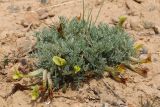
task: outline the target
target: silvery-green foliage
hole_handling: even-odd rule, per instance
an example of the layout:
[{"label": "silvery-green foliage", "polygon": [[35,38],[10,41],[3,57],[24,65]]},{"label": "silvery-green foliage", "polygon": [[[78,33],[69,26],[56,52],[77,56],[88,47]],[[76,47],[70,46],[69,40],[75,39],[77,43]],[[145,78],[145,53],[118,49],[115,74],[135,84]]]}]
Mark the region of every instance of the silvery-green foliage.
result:
[{"label": "silvery-green foliage", "polygon": [[[85,74],[89,73],[87,72],[91,72],[94,74],[99,74],[99,75],[103,74],[104,69],[105,65],[111,66],[115,66],[121,63],[129,60],[129,57],[134,55],[135,51],[133,47],[134,42],[133,41],[123,29],[119,27],[110,27],[106,24],[102,23],[97,26],[89,22],[82,20],[77,19],[79,18],[74,18],[70,21],[64,17],[60,17],[60,24],[59,28],[58,28],[53,25],[52,28],[46,28],[42,31],[36,33],[37,40],[36,49],[35,55],[38,60],[38,67],[46,69],[51,72],[53,76],[53,80],[58,88],[59,84],[60,83],[65,83],[69,81],[78,82],[85,79]],[[60,67],[56,66],[53,62],[52,60],[53,56],[58,56],[65,59],[67,62],[66,66]],[[81,71],[79,73],[75,74],[73,68],[76,64],[77,65],[81,67]]]}]

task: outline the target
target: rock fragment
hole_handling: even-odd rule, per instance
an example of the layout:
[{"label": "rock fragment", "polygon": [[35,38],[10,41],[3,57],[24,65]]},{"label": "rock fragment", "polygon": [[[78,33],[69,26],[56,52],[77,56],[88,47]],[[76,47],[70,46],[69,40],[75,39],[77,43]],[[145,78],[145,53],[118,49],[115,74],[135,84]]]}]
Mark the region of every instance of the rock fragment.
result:
[{"label": "rock fragment", "polygon": [[135,20],[131,20],[130,22],[130,26],[132,30],[139,31],[143,30],[143,26],[142,26],[140,21]]},{"label": "rock fragment", "polygon": [[113,18],[111,19],[112,23],[113,24],[115,25],[118,24],[119,19],[117,18]]},{"label": "rock fragment", "polygon": [[143,0],[133,0],[136,2],[140,4],[145,1]]},{"label": "rock fragment", "polygon": [[27,37],[24,37],[20,38],[16,40],[17,46],[17,52],[19,56],[24,56],[28,54],[30,52],[31,52],[35,44],[35,41],[31,38]]},{"label": "rock fragment", "polygon": [[158,26],[154,26],[153,29],[155,33],[156,34],[160,34],[160,27]]},{"label": "rock fragment", "polygon": [[154,27],[154,23],[148,21],[144,21],[143,23],[143,27],[146,29],[152,29]]},{"label": "rock fragment", "polygon": [[48,18],[49,14],[47,13],[45,13],[40,16],[39,17],[40,20],[43,20]]},{"label": "rock fragment", "polygon": [[29,26],[29,23],[27,21],[23,20],[21,20],[20,25],[21,25],[25,28]]},{"label": "rock fragment", "polygon": [[35,12],[26,12],[24,18],[25,21],[27,21],[27,23],[31,24],[31,23],[35,26],[39,26],[40,24],[39,17],[37,13]]},{"label": "rock fragment", "polygon": [[48,18],[49,17],[54,17],[55,16],[54,13],[50,12],[47,11],[49,10],[44,9],[40,9],[42,10],[37,11],[38,17],[39,15],[39,20],[43,20]]}]

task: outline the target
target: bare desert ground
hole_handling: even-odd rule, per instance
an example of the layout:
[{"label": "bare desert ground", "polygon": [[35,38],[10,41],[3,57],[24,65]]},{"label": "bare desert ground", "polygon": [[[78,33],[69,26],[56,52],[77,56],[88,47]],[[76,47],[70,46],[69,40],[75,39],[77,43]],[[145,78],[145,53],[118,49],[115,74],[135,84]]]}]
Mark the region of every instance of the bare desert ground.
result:
[{"label": "bare desert ground", "polygon": [[[0,97],[0,107],[150,107],[152,106],[142,106],[141,101],[146,105],[148,100],[150,103],[154,102],[154,106],[153,107],[160,107],[160,0],[105,0],[102,10],[98,19],[98,22],[103,22],[107,23],[111,26],[116,24],[119,16],[126,16],[127,20],[123,26],[130,36],[134,37],[137,43],[141,43],[147,48],[148,52],[152,54],[152,63],[142,65],[149,68],[148,77],[145,78],[133,72],[129,71],[127,73],[129,79],[125,85],[117,82],[109,78],[103,78],[98,80],[94,79],[87,83],[81,88],[77,91],[69,89],[64,95],[61,91],[55,93],[56,98],[54,98],[52,102],[32,103],[30,96],[30,91],[18,91],[14,94],[10,96],[6,99]],[[79,16],[82,11],[82,0],[52,0],[47,5],[43,5],[37,0],[0,0],[0,60],[2,61],[5,55],[19,59],[24,58],[28,58],[27,54],[31,51],[35,43],[35,39],[33,36],[34,32],[48,26],[52,24],[56,24],[59,16],[65,16],[68,18]],[[11,70],[15,64],[11,62],[6,66],[4,68],[2,63],[0,63],[0,96],[4,96],[12,90],[13,84],[17,82],[11,80],[12,70]],[[89,10],[93,8],[92,14],[94,20],[102,3],[102,0],[85,0],[85,5],[86,15]],[[22,80],[17,83],[23,83],[28,80]]]}]

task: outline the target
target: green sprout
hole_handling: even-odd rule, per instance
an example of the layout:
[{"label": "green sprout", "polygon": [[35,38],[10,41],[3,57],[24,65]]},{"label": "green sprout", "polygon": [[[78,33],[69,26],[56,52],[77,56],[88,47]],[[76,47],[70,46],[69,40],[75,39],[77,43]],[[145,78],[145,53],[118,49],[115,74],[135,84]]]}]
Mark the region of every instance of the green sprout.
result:
[{"label": "green sprout", "polygon": [[11,77],[15,80],[17,80],[23,78],[24,76],[21,72],[16,69],[15,70],[14,75]]},{"label": "green sprout", "polygon": [[8,56],[6,55],[5,54],[3,61],[2,60],[3,68],[5,68],[5,66],[9,64],[10,60]]},{"label": "green sprout", "polygon": [[39,96],[39,86],[37,85],[35,86],[33,86],[32,89],[32,93],[31,94],[32,100],[36,100]]}]

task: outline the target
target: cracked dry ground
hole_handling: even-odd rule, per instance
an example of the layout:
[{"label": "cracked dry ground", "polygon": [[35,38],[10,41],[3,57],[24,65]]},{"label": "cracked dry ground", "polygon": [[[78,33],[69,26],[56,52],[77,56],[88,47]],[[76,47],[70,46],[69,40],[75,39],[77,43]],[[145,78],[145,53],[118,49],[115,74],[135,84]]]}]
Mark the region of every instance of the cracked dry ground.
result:
[{"label": "cracked dry ground", "polygon": [[[98,20],[100,22],[102,21],[107,23],[112,26],[116,23],[119,16],[127,16],[127,20],[124,25],[125,30],[133,37],[134,37],[137,43],[141,43],[145,45],[150,53],[152,53],[152,63],[144,64],[149,68],[148,77],[146,78],[142,77],[139,75],[130,71],[127,72],[127,74],[129,79],[126,85],[116,82],[110,78],[106,78],[98,80],[92,79],[89,84],[85,84],[79,91],[73,91],[69,88],[65,94],[62,94],[60,91],[59,94],[67,97],[59,97],[54,99],[50,104],[44,103],[39,103],[31,104],[31,100],[29,91],[19,91],[12,95],[6,100],[0,97],[0,107],[65,107],[120,107],[141,107],[140,101],[146,102],[148,100],[152,102],[154,98],[160,98],[160,32],[160,0],[105,0],[105,2]],[[49,4],[45,6],[40,5],[39,0],[14,0],[13,4],[8,0],[0,0],[0,59],[2,62],[4,55],[8,55],[11,57],[15,57],[19,59],[26,57],[27,59],[27,55],[31,50],[35,43],[35,40],[32,35],[33,35],[34,31],[38,30],[51,24],[57,22],[59,16],[65,16],[69,18],[76,16],[79,16],[82,11],[82,0],[54,0]],[[15,82],[10,79],[12,74],[13,73],[11,69],[15,66],[13,63],[9,63],[4,69],[1,62],[0,79],[0,95],[3,96],[11,90],[12,86]],[[86,11],[93,7],[93,13],[92,13],[94,20],[96,16],[102,0],[85,0]],[[104,82],[108,84],[112,89],[119,97],[113,94],[111,90],[107,88]],[[158,100],[154,103],[155,107],[160,107],[160,100]],[[23,83],[27,80],[22,80],[18,83]]]}]

